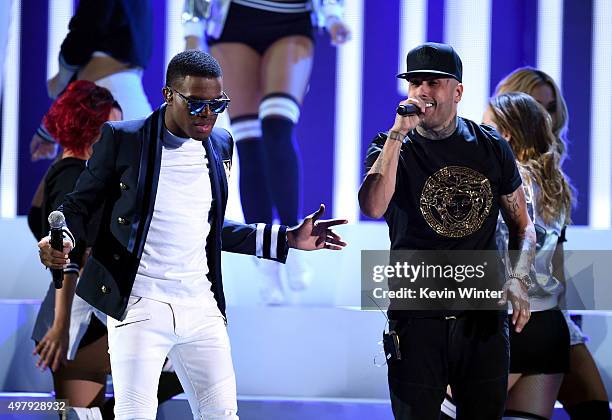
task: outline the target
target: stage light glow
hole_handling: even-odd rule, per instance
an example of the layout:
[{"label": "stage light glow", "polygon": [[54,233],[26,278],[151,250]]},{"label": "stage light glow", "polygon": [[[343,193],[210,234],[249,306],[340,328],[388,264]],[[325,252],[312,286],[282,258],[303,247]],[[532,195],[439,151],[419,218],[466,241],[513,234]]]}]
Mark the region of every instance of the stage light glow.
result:
[{"label": "stage light glow", "polygon": [[594,0],[592,56],[592,85],[590,121],[590,183],[589,224],[591,228],[606,229],[611,228],[612,202],[612,62],[612,40],[610,36],[610,29],[612,25],[612,5],[609,0]]},{"label": "stage light glow", "polygon": [[[359,220],[359,211],[357,197],[360,180],[361,156],[362,65],[363,33],[363,0],[352,0],[345,3],[344,19],[353,32],[350,41],[338,47],[337,58],[336,81],[335,132],[333,198],[333,216],[347,218],[351,223]],[[350,117],[345,114],[344,109],[351,109]]]},{"label": "stage light glow", "polygon": [[7,218],[16,218],[17,206],[17,175],[18,149],[19,95],[20,38],[21,32],[21,1],[14,1],[12,8],[7,49],[4,61],[5,66],[3,83],[2,132],[2,151],[0,169],[0,217]]},{"label": "stage light glow", "polygon": [[[400,4],[399,52],[398,61],[398,74],[406,71],[406,58],[408,51],[420,44],[426,42],[427,0],[416,0],[410,1],[402,0]],[[408,85],[404,79],[397,79],[399,95],[407,96],[408,90]]]},{"label": "stage light glow", "polygon": [[47,60],[47,79],[52,78],[59,70],[58,57],[61,45],[67,34],[69,22],[74,13],[74,4],[73,0],[49,0],[48,5],[48,19]]},{"label": "stage light glow", "polygon": [[547,73],[559,84],[561,84],[562,68],[563,24],[563,0],[539,0],[538,5],[537,64],[537,68]]},{"label": "stage light glow", "polygon": [[462,99],[459,105],[459,115],[475,121],[481,121],[484,110],[489,97],[490,61],[491,6],[490,1],[472,0],[447,0],[445,10],[445,41],[454,47],[462,60],[463,66],[463,83],[465,87]]}]

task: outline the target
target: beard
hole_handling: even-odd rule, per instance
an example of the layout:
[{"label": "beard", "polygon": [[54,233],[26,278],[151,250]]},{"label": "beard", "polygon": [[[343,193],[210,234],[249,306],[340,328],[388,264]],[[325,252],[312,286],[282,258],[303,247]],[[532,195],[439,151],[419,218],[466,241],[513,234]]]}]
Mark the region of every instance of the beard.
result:
[{"label": "beard", "polygon": [[442,105],[442,106],[438,103],[434,109],[434,113],[425,117],[420,121],[419,126],[422,129],[428,131],[434,130],[435,131],[439,130],[445,127],[447,123],[456,113],[456,112],[451,105]]}]

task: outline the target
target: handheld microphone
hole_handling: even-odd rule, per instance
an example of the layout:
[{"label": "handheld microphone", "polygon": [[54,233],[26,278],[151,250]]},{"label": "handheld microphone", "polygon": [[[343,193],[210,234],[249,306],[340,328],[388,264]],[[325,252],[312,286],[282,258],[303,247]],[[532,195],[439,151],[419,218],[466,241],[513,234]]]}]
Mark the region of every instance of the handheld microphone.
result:
[{"label": "handheld microphone", "polygon": [[[405,116],[409,116],[418,115],[422,114],[421,110],[416,105],[412,104],[408,104],[404,105],[399,105],[396,110],[397,114],[403,117]],[[426,103],[425,106],[427,108],[431,107],[434,105],[431,103]]]},{"label": "handheld microphone", "polygon": [[[49,214],[48,220],[50,227],[50,244],[53,249],[61,251],[63,250],[63,232],[62,230],[65,226],[65,218],[62,212],[58,211],[54,211]],[[51,269],[54,285],[56,289],[61,289],[63,285],[63,269]]]},{"label": "handheld microphone", "polygon": [[400,105],[398,106],[396,111],[398,115],[403,116],[401,117],[408,116],[419,115],[421,112],[419,108],[416,105],[412,104],[408,104],[406,105]]}]

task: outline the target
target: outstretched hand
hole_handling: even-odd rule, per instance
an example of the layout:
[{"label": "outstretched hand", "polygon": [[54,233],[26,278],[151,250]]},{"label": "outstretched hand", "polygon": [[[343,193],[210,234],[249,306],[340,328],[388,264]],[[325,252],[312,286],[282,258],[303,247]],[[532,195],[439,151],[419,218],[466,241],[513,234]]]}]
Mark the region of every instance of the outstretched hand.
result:
[{"label": "outstretched hand", "polygon": [[347,244],[341,240],[343,239],[330,228],[334,226],[348,223],[347,219],[341,219],[319,220],[325,211],[325,207],[322,203],[319,209],[314,213],[306,217],[301,224],[287,230],[287,239],[289,247],[307,251],[321,249],[340,250],[344,248]]}]

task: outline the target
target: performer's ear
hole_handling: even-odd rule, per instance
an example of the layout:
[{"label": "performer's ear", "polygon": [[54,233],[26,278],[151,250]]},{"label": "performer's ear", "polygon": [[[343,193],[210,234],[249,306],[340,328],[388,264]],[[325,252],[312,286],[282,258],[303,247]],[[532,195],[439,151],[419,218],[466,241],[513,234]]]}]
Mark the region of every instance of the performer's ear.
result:
[{"label": "performer's ear", "polygon": [[461,101],[463,92],[463,84],[459,82],[455,88],[455,95],[454,99],[455,103],[459,103]]},{"label": "performer's ear", "polygon": [[164,97],[164,99],[167,104],[171,104],[173,100],[172,90],[168,87],[166,86],[162,88],[162,93]]}]

